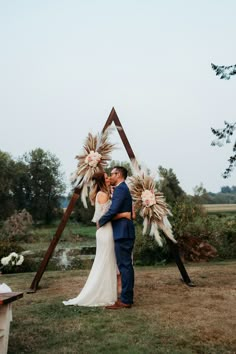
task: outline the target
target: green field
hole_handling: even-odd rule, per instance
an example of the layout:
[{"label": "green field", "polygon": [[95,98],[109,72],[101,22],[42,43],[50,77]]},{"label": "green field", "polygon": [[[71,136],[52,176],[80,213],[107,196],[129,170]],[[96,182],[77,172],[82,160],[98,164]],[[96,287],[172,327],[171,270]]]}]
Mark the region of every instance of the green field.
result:
[{"label": "green field", "polygon": [[221,212],[226,213],[236,213],[236,204],[203,204],[203,207],[208,211],[206,212],[213,213],[217,213]]}]

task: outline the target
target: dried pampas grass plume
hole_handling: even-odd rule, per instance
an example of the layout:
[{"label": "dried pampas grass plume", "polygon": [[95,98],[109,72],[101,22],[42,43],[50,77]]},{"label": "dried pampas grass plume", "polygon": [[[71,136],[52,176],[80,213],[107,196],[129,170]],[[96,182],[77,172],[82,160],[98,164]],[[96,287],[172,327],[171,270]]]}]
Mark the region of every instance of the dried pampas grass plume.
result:
[{"label": "dried pampas grass plume", "polygon": [[[139,210],[140,215],[144,219],[143,224],[143,234],[149,233],[152,236],[154,236],[159,245],[162,246],[163,244],[162,239],[158,231],[159,227],[172,242],[177,243],[172,232],[171,224],[169,222],[167,216],[172,214],[171,213],[165,200],[163,193],[157,191],[155,185],[155,181],[153,177],[146,175],[139,170],[137,174],[129,178],[128,183],[132,197],[134,202],[134,206],[135,210]],[[137,162],[135,161],[133,165],[137,171]]]},{"label": "dried pampas grass plume", "polygon": [[111,159],[111,154],[115,147],[115,145],[109,142],[109,136],[111,131],[110,127],[103,132],[93,136],[90,132],[84,142],[83,148],[83,152],[79,155],[75,156],[78,161],[77,169],[74,173],[72,177],[72,181],[77,187],[82,188],[81,193],[81,199],[85,207],[87,208],[86,198],[88,195],[88,187],[90,186],[91,182],[93,176],[96,172],[103,171],[106,166]]}]

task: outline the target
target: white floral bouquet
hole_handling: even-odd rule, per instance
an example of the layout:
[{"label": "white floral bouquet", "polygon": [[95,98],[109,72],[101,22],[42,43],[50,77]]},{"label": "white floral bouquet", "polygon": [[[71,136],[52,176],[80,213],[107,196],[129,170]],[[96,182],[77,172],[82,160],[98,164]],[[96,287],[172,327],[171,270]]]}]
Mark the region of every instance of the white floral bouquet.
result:
[{"label": "white floral bouquet", "polygon": [[172,242],[176,243],[172,231],[171,225],[168,220],[167,216],[172,214],[171,213],[168,206],[165,200],[163,193],[157,191],[155,187],[155,181],[153,177],[146,175],[142,172],[139,173],[130,177],[128,183],[131,194],[134,202],[134,206],[135,210],[139,210],[140,216],[144,219],[143,224],[143,234],[149,233],[152,236],[154,236],[159,245],[162,246],[163,244],[161,237],[158,231],[159,227]]},{"label": "white floral bouquet", "polygon": [[22,264],[24,261],[24,256],[22,255],[20,255],[15,252],[11,252],[7,257],[2,257],[1,260],[1,265],[0,269],[4,269],[4,267],[13,268],[13,267],[22,265]]}]

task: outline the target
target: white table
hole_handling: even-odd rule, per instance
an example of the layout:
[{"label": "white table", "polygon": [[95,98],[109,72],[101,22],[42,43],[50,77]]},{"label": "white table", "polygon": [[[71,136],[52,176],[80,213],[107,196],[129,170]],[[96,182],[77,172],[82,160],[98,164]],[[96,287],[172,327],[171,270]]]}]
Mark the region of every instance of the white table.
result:
[{"label": "white table", "polygon": [[12,314],[11,311],[11,303],[23,297],[23,293],[21,292],[9,292],[7,293],[0,293],[0,354],[7,354],[8,347],[8,343],[10,324]]}]

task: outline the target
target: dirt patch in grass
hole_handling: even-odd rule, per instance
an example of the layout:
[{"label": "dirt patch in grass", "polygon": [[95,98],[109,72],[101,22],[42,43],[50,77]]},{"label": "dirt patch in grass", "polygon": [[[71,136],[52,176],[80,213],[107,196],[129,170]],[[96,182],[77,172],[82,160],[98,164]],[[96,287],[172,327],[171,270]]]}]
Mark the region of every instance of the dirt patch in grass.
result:
[{"label": "dirt patch in grass", "polygon": [[[14,320],[11,327],[9,347],[9,353],[145,353],[232,353],[236,353],[235,327],[236,323],[236,262],[218,263],[208,263],[186,266],[188,272],[197,287],[191,288],[182,283],[178,269],[174,266],[153,268],[155,267],[136,268],[135,303],[132,309],[115,311],[109,311],[99,308],[64,307],[61,301],[77,295],[85,282],[89,271],[85,270],[58,272],[45,272],[40,284],[40,289],[34,294],[24,294],[24,298],[15,303],[13,309]],[[35,274],[22,274],[1,276],[1,282],[5,282],[16,291],[23,291],[28,288]]]}]

